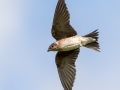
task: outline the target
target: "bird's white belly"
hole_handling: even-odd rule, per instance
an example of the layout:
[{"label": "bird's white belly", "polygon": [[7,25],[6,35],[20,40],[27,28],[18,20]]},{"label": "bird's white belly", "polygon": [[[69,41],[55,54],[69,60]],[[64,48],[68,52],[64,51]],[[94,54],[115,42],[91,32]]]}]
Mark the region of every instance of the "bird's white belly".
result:
[{"label": "bird's white belly", "polygon": [[81,41],[79,37],[77,36],[73,36],[75,37],[66,38],[59,41],[58,40],[60,47],[59,51],[68,51],[73,50],[80,47],[81,45]]}]

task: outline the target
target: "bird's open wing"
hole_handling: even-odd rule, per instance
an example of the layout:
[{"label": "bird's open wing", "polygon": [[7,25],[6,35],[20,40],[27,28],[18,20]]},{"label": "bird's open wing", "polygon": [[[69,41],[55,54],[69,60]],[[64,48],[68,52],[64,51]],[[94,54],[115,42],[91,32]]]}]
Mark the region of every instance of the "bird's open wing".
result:
[{"label": "bird's open wing", "polygon": [[53,22],[52,28],[51,33],[52,31],[52,36],[57,40],[68,37],[75,36],[77,33],[70,24],[70,19],[69,21],[70,18],[69,11],[68,11],[64,0],[58,0],[58,1],[55,12]]},{"label": "bird's open wing", "polygon": [[62,52],[58,52],[56,55],[56,63],[59,75],[61,82],[64,88],[64,90],[72,90],[73,85],[75,78],[76,73],[75,64],[76,58],[78,57],[79,51],[79,47],[78,49],[70,51]]}]

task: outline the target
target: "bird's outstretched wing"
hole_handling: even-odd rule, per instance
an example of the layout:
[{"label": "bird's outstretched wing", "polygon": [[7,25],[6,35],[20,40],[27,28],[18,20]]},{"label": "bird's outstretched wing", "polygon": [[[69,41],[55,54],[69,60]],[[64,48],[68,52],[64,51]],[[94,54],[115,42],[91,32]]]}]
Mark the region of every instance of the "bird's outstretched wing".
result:
[{"label": "bird's outstretched wing", "polygon": [[80,49],[79,51],[79,47],[78,49],[70,51],[60,52],[59,51],[56,55],[56,63],[59,75],[61,82],[64,88],[64,90],[72,90],[73,85],[75,78],[76,73],[75,64],[76,59],[78,56]]},{"label": "bird's outstretched wing", "polygon": [[69,11],[68,11],[64,0],[58,0],[58,1],[55,12],[53,22],[52,28],[51,33],[52,31],[52,36],[57,40],[64,38],[71,37],[71,36],[75,36],[77,33],[70,24],[70,19],[69,21],[70,17]]}]

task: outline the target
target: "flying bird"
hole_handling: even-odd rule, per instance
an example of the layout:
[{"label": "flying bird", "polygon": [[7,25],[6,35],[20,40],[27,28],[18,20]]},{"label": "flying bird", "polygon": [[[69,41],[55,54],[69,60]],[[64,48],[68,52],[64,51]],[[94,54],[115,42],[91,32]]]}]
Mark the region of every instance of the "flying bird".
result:
[{"label": "flying bird", "polygon": [[80,47],[84,46],[85,47],[98,51],[99,51],[100,47],[99,49],[98,36],[99,34],[98,30],[96,30],[86,35],[82,36],[77,36],[77,32],[74,29],[70,24],[70,15],[68,10],[66,6],[65,0],[58,0],[58,1],[54,15],[52,27],[51,31],[52,35],[56,40],[57,41],[53,43],[49,46],[48,51],[57,51],[57,53],[55,59],[56,64],[58,71],[59,76],[64,90],[72,90],[72,89],[76,74],[75,63],[76,60],[80,51]]}]

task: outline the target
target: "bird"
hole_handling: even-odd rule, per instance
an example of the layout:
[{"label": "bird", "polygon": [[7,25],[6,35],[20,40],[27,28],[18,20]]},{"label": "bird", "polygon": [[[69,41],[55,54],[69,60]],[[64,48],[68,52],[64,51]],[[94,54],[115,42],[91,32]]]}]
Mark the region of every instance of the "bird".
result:
[{"label": "bird", "polygon": [[98,36],[99,34],[98,29],[86,35],[82,36],[78,36],[76,31],[74,29],[70,24],[70,15],[68,9],[66,5],[65,0],[58,0],[55,11],[53,19],[53,22],[51,32],[52,36],[57,40],[54,42],[49,46],[47,51],[56,51],[57,53],[55,57],[55,61],[59,76],[61,83],[64,89],[65,90],[72,90],[73,85],[75,80],[76,73],[75,62],[77,58],[80,51],[80,47],[86,47],[94,50],[100,52],[100,49],[98,41]]}]

